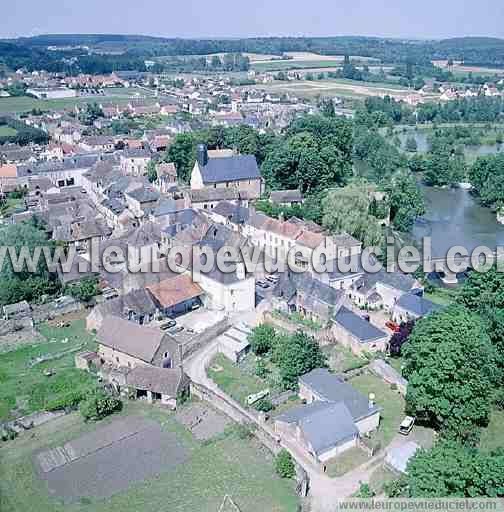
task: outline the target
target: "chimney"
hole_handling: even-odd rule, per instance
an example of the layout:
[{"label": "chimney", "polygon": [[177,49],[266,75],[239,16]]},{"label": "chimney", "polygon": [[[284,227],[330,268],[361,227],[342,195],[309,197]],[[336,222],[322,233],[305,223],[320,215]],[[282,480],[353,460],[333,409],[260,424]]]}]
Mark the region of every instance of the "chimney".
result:
[{"label": "chimney", "polygon": [[208,155],[207,148],[205,144],[199,144],[197,148],[197,160],[199,167],[203,167],[207,165],[208,161]]},{"label": "chimney", "polygon": [[374,393],[370,393],[369,395],[369,399],[368,406],[369,404],[369,409],[372,409],[375,405],[375,395]]}]

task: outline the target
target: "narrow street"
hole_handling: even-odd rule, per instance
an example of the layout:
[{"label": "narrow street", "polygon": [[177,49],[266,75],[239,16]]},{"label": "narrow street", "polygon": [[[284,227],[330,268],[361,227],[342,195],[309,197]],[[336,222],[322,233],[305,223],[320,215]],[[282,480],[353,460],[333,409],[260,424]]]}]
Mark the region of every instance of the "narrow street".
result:
[{"label": "narrow street", "polygon": [[[335,503],[339,500],[349,497],[358,490],[361,482],[367,482],[372,473],[381,462],[386,454],[382,451],[357,468],[340,477],[331,478],[323,473],[292,443],[283,440],[282,446],[287,449],[308,474],[310,481],[310,490],[309,494],[313,512],[332,512],[335,508]],[[184,362],[184,370],[193,382],[205,386],[235,405],[239,409],[244,410],[242,406],[227,395],[209,378],[206,371],[213,357],[217,354],[218,348],[216,340],[212,342]],[[246,321],[250,324],[254,324],[252,315],[239,315],[233,319],[234,323]],[[396,436],[390,446],[399,446],[409,440],[403,436]],[[262,428],[274,436],[274,433],[269,426],[261,424]]]}]

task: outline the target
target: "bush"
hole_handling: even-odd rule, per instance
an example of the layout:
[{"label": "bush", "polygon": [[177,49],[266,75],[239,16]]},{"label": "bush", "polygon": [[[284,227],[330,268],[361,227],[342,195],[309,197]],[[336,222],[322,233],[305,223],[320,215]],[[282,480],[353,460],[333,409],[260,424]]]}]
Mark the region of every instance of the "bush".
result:
[{"label": "bush", "polygon": [[275,468],[278,475],[282,478],[293,478],[296,474],[295,465],[291,455],[286,449],[282,449],[277,455],[275,461]]},{"label": "bush", "polygon": [[367,483],[362,483],[361,481],[360,485],[359,490],[356,495],[357,498],[371,498],[375,496],[376,494]]},{"label": "bush", "polygon": [[269,412],[274,409],[273,403],[269,399],[265,398],[261,400],[260,400],[254,404],[254,408],[258,411],[263,412]]},{"label": "bush", "polygon": [[236,424],[233,429],[236,433],[237,437],[242,440],[250,439],[253,436],[254,428],[251,424],[243,424],[239,423],[241,424]]},{"label": "bush", "polygon": [[275,329],[271,326],[266,324],[262,324],[254,328],[249,336],[249,341],[253,352],[258,355],[264,354],[269,352],[273,346],[276,334]]},{"label": "bush", "polygon": [[122,401],[105,393],[106,392],[100,390],[92,393],[83,401],[81,403],[79,408],[82,415],[86,421],[96,421],[101,419],[122,409]]},{"label": "bush", "polygon": [[256,363],[255,373],[258,377],[262,379],[266,378],[269,372],[269,371],[263,359],[258,359]]}]

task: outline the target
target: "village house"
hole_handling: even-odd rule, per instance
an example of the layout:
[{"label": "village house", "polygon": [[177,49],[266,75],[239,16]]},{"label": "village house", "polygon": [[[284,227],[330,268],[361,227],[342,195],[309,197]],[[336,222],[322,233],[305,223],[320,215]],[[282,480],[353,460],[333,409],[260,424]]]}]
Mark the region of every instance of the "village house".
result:
[{"label": "village house", "polygon": [[263,189],[263,183],[255,156],[251,155],[213,156],[209,156],[207,149],[205,145],[199,145],[197,152],[197,158],[191,176],[191,189],[201,189],[205,187],[222,188],[235,188],[243,192],[248,192],[250,199],[256,199],[261,196]]},{"label": "village house", "polygon": [[248,207],[249,201],[249,195],[247,192],[243,192],[235,188],[220,188],[207,187],[200,189],[189,190],[188,193],[192,207],[201,210],[211,210],[217,206],[222,201],[226,201],[246,207]]},{"label": "village house", "polygon": [[98,330],[101,326],[104,319],[108,316],[115,316],[142,325],[147,325],[157,317],[161,315],[159,309],[151,295],[146,289],[141,288],[105,301],[95,306],[86,319],[86,328],[89,330]]},{"label": "village house", "polygon": [[294,190],[283,190],[273,191],[270,193],[269,202],[282,206],[287,206],[291,207],[303,203],[303,197],[302,192],[296,189]]},{"label": "village house", "polygon": [[276,417],[274,423],[275,432],[288,442],[293,442],[311,459],[323,466],[328,461],[350,449],[358,446],[360,437],[370,433],[378,429],[380,418],[380,409],[371,397],[364,396],[349,384],[325,369],[316,369],[299,378],[299,396],[306,404],[290,410]]},{"label": "village house", "polygon": [[204,292],[200,286],[193,282],[189,274],[178,274],[152,285],[147,286],[147,289],[151,294],[156,305],[165,317],[173,318],[198,308],[202,303]]},{"label": "village house", "polygon": [[125,386],[134,392],[137,398],[145,397],[149,402],[159,400],[161,404],[176,408],[177,404],[177,399],[183,391],[188,389],[188,380],[183,371],[182,366],[181,349],[177,342],[170,336],[158,329],[144,326],[113,316],[108,316],[103,319],[102,324],[97,333],[98,353],[103,373],[116,376],[110,370],[115,369],[122,370],[126,381],[110,382],[121,387]]},{"label": "village house", "polygon": [[141,176],[147,173],[147,167],[151,159],[151,152],[145,149],[125,149],[121,155],[120,160],[120,165],[122,172],[126,175]]},{"label": "village house", "polygon": [[390,334],[373,325],[370,321],[362,317],[345,306],[340,306],[333,315],[331,329],[334,339],[339,343],[351,349],[354,354],[361,355],[366,353],[381,352],[385,352],[390,338]]},{"label": "village house", "polygon": [[392,320],[398,324],[404,323],[409,321],[416,320],[440,309],[440,306],[420,296],[410,293],[406,293],[401,295],[393,307],[391,316]]}]

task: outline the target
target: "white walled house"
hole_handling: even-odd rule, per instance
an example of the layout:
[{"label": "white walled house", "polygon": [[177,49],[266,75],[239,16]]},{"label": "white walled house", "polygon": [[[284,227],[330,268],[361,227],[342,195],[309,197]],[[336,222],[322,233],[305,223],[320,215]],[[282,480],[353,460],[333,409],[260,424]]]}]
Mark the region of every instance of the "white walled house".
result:
[{"label": "white walled house", "polygon": [[322,464],[352,448],[358,446],[360,437],[378,429],[380,418],[380,408],[369,398],[363,395],[350,385],[325,369],[316,369],[299,378],[299,396],[306,404],[288,411],[275,418],[275,432],[288,441],[296,443],[302,451],[315,462]]},{"label": "white walled house", "polygon": [[235,188],[242,192],[248,192],[250,199],[257,199],[261,196],[263,189],[263,183],[255,156],[251,155],[232,155],[230,156],[226,153],[222,156],[213,157],[209,155],[205,145],[198,146],[197,159],[191,174],[190,184],[192,189],[202,189],[206,187],[219,188]]}]

